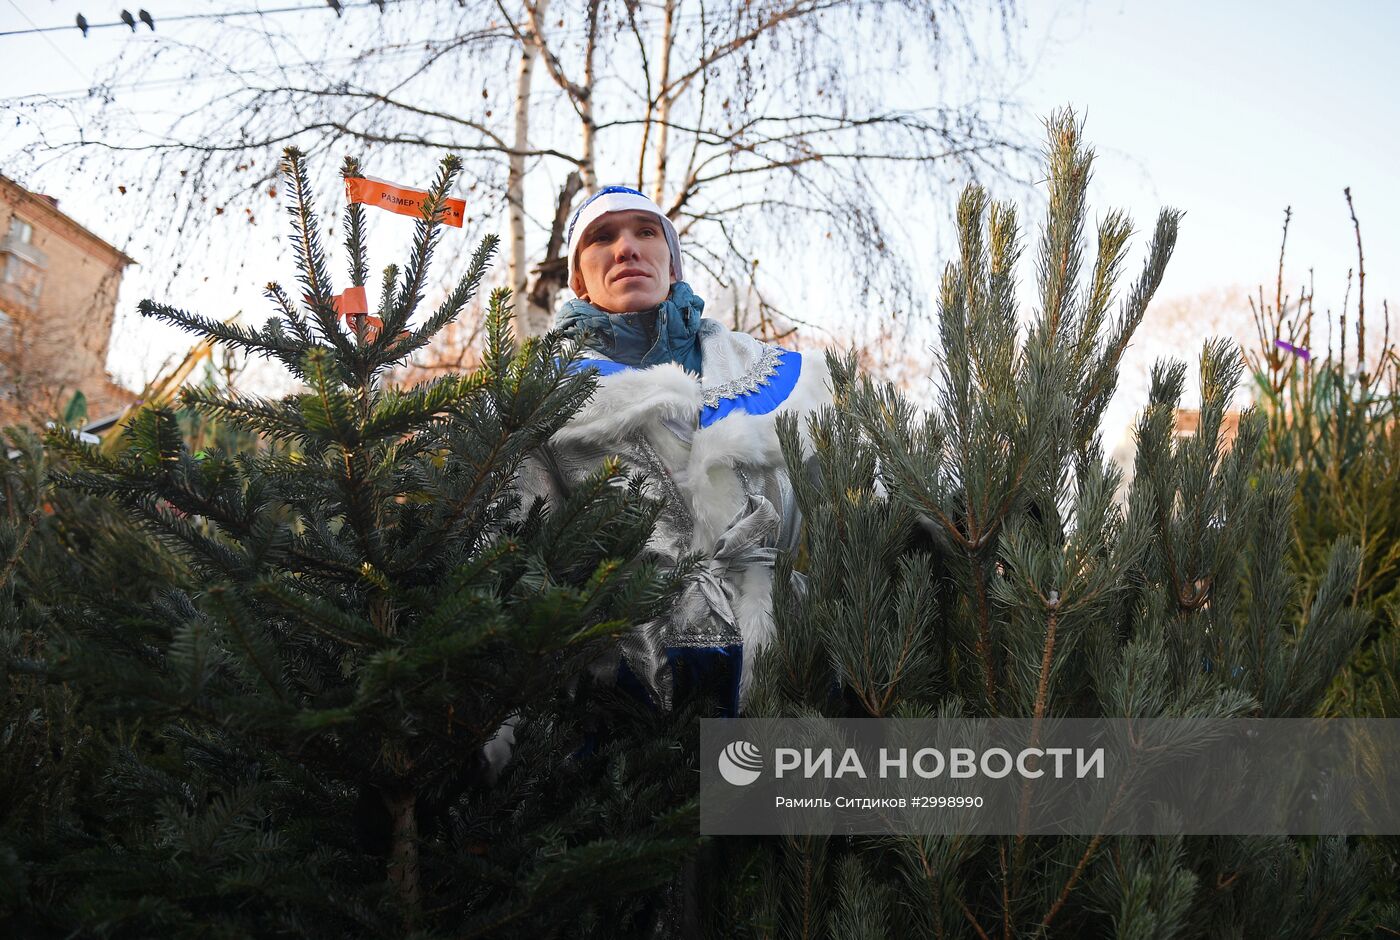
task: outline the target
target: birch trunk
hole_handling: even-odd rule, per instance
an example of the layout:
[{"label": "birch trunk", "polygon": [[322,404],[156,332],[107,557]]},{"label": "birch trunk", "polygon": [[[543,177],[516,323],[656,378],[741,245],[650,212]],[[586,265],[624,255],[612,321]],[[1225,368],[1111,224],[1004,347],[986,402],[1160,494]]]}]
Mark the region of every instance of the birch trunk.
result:
[{"label": "birch trunk", "polygon": [[[525,234],[524,197],[525,152],[529,144],[530,99],[534,67],[538,52],[537,44],[531,40],[521,44],[521,56],[517,69],[515,99],[515,126],[513,150],[508,163],[507,197],[509,209],[510,248],[508,281],[513,294],[517,328],[525,335],[538,335],[544,331],[544,325],[532,314],[526,291],[528,276]],[[538,0],[541,16],[549,0]]]},{"label": "birch trunk", "polygon": [[670,68],[674,38],[675,0],[666,0],[663,17],[663,31],[656,117],[658,124],[657,131],[653,199],[659,206],[664,198],[667,172],[669,125],[669,114],[674,100],[670,92]]},{"label": "birch trunk", "polygon": [[598,18],[602,0],[590,0],[588,14],[588,30],[584,64],[584,78],[582,88],[575,93],[578,110],[582,125],[581,156],[580,174],[585,192],[591,194],[597,190],[595,151],[595,140],[596,126],[593,114],[594,66],[597,38]]}]

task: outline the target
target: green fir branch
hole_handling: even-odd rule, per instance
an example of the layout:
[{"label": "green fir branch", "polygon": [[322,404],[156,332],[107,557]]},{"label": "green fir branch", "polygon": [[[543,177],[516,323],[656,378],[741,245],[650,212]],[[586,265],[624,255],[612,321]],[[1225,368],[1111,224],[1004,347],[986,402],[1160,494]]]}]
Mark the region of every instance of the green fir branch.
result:
[{"label": "green fir branch", "polygon": [[226,633],[232,642],[231,650],[249,678],[256,680],[258,691],[270,694],[280,708],[292,708],[293,694],[288,682],[287,667],[266,624],[247,607],[236,590],[218,585],[206,593],[207,602],[221,632]]},{"label": "green fir branch", "polygon": [[387,319],[390,310],[394,308],[397,303],[397,284],[399,269],[397,265],[389,264],[382,273],[381,296],[378,312],[381,322]]},{"label": "green fir branch", "polygon": [[[368,266],[364,241],[365,218],[363,205],[359,203],[347,202],[343,223],[345,238],[344,245],[349,262],[349,279],[352,286],[364,286],[368,276]],[[342,180],[363,176],[358,159],[346,155],[341,170]]]},{"label": "green fir branch", "polygon": [[300,280],[306,290],[308,301],[320,323],[323,333],[330,334],[334,327],[332,308],[333,289],[326,265],[315,211],[311,185],[303,161],[303,153],[296,147],[287,147],[284,152],[281,168],[291,196],[288,207],[293,233],[292,243]]},{"label": "green fir branch", "polygon": [[[304,166],[302,152],[294,147],[285,148],[281,168],[290,197],[287,208],[292,227],[292,244],[298,271],[298,279],[305,289],[303,298],[321,337],[335,350],[337,367],[345,370],[347,380],[352,378],[348,364],[357,360],[357,350],[341,330],[333,301],[333,290],[320,240],[319,223],[315,213],[310,182]],[[301,362],[292,368],[293,373],[301,373]],[[299,350],[303,358],[306,350]]]},{"label": "green fir branch", "polygon": [[264,290],[264,296],[274,304],[291,329],[294,336],[300,347],[289,349],[286,356],[278,356],[291,371],[300,378],[300,350],[308,346],[316,345],[317,341],[312,328],[320,329],[317,324],[308,323],[281,285],[271,281]]},{"label": "green fir branch", "polygon": [[[440,331],[457,318],[470,300],[476,293],[499,244],[499,237],[489,234],[482,241],[474,253],[466,271],[452,292],[426,322],[407,337],[388,346],[384,355],[391,361],[397,361],[428,344]],[[386,270],[386,282],[392,285],[393,279]]]},{"label": "green fir branch", "polygon": [[325,598],[316,596],[298,588],[294,581],[284,577],[271,576],[258,579],[251,587],[255,595],[280,608],[298,622],[335,643],[358,649],[377,649],[383,647],[386,639],[371,623]]},{"label": "green fir branch", "polygon": [[335,444],[343,448],[356,447],[362,440],[356,419],[354,403],[334,371],[329,351],[318,348],[306,351],[303,358],[302,368],[311,392],[301,396],[301,406],[304,417],[306,435],[317,440],[322,444]]},{"label": "green fir branch", "polygon": [[444,415],[471,400],[479,384],[479,380],[466,376],[449,375],[418,385],[408,391],[386,390],[373,406],[369,418],[361,432],[364,439],[390,439],[413,430],[420,430],[432,419]]},{"label": "green fir branch", "polygon": [[138,303],[138,309],[142,316],[156,318],[180,327],[188,332],[207,337],[232,348],[244,350],[265,357],[275,357],[282,360],[289,356],[295,357],[300,351],[290,342],[281,341],[275,333],[259,332],[233,324],[228,324],[198,314],[194,314],[148,300],[144,300]]},{"label": "green fir branch", "polygon": [[309,434],[303,416],[295,400],[276,401],[254,397],[225,393],[215,389],[192,387],[181,390],[181,404],[272,440],[296,441]]}]

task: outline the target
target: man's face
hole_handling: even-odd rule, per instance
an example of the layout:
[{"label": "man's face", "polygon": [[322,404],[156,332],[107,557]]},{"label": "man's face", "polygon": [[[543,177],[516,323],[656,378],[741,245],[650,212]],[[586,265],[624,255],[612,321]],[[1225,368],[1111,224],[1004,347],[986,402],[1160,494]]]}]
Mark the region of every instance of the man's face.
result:
[{"label": "man's face", "polygon": [[668,297],[672,281],[669,249],[661,223],[652,213],[638,210],[606,213],[588,226],[579,244],[572,287],[580,297],[602,310],[612,313],[636,312],[655,307]]}]

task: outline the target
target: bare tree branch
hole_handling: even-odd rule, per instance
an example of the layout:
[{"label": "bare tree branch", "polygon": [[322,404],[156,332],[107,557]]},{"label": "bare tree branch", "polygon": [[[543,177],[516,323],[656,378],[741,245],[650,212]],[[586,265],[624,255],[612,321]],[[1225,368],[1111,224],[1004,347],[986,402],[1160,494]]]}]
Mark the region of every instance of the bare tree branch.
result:
[{"label": "bare tree branch", "polygon": [[[565,278],[561,228],[578,190],[594,189],[602,177],[635,179],[678,222],[703,289],[722,291],[748,307],[739,319],[777,336],[785,331],[804,269],[845,270],[850,276],[834,280],[852,294],[825,316],[856,316],[840,311],[914,309],[916,272],[900,244],[908,205],[957,191],[950,177],[1022,177],[1033,165],[1033,149],[1005,128],[1012,104],[998,97],[993,50],[973,45],[972,0],[658,0],[465,0],[372,20],[348,15],[313,35],[269,19],[222,26],[187,42],[131,45],[89,97],[24,103],[35,130],[22,151],[0,156],[42,173],[72,173],[94,155],[166,216],[150,227],[151,257],[169,257],[172,271],[198,256],[197,239],[227,232],[228,219],[268,199],[272,152],[293,141],[309,152],[354,147],[369,173],[412,178],[447,149],[465,157],[463,184],[477,224],[496,226],[504,210],[511,234],[510,277],[527,331],[542,329]],[[931,84],[927,100],[899,110],[888,104],[912,64],[932,62],[978,94],[949,93]],[[181,94],[153,109],[135,90],[180,84]],[[975,7],[1006,19],[1010,2],[984,0]],[[550,82],[531,83],[533,54],[542,62]],[[953,49],[978,72],[954,76]]]}]

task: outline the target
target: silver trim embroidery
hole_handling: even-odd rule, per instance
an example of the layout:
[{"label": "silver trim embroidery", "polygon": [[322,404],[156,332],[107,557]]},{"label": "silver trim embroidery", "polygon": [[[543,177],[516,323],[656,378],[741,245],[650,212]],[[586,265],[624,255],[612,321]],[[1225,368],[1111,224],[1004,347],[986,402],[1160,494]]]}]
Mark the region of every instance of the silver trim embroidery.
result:
[{"label": "silver trim embroidery", "polygon": [[735,398],[740,395],[752,393],[769,381],[777,372],[777,366],[783,351],[778,347],[765,344],[762,352],[755,363],[746,373],[739,377],[710,388],[702,388],[702,402],[705,407],[716,408],[721,400]]},{"label": "silver trim embroidery", "polygon": [[669,516],[672,523],[678,530],[679,541],[677,555],[687,552],[693,540],[694,519],[687,501],[660,457],[643,432],[637,431],[630,436],[629,442],[635,449],[638,461],[662,490],[663,501],[662,516]]},{"label": "silver trim embroidery", "polygon": [[714,632],[698,632],[681,635],[673,634],[669,645],[675,648],[700,649],[723,646],[739,645],[743,643],[742,635],[737,631],[726,630]]},{"label": "silver trim embroidery", "polygon": [[736,464],[733,468],[740,482],[742,488],[746,495],[763,495],[755,485],[746,471],[742,464]]}]

